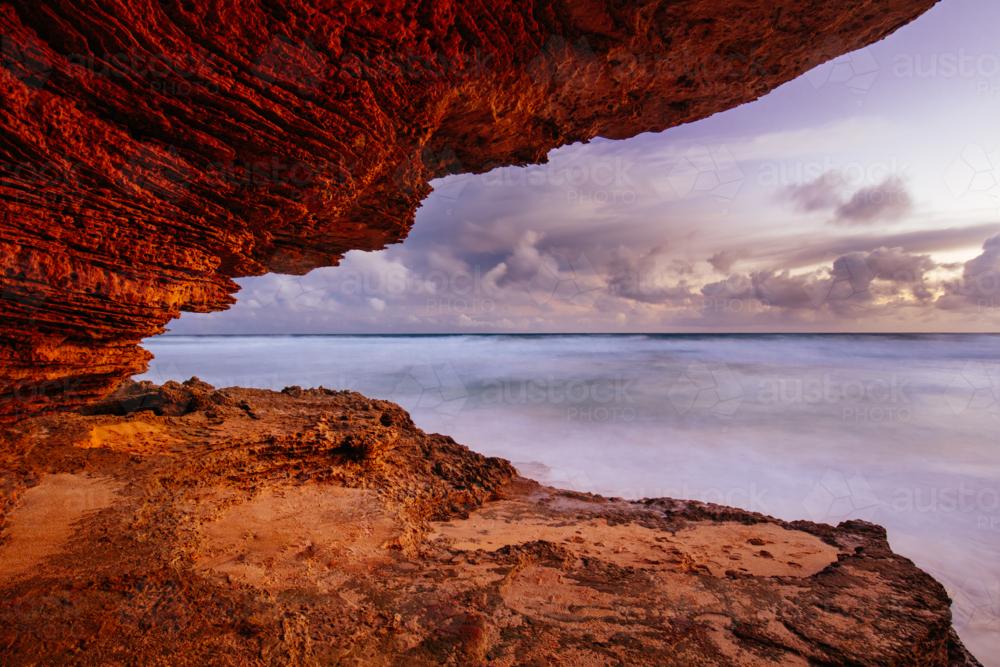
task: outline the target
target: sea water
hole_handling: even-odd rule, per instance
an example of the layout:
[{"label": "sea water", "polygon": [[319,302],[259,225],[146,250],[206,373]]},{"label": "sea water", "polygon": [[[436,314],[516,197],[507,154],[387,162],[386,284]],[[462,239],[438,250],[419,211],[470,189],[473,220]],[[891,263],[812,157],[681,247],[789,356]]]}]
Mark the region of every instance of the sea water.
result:
[{"label": "sea water", "polygon": [[136,378],[161,382],[197,376],[213,385],[279,389],[292,385],[350,390],[401,404],[424,431],[446,433],[479,453],[507,458],[527,477],[558,487],[630,499],[668,496],[735,506],[789,520],[804,519],[832,524],[858,518],[885,526],[892,548],[943,582],[953,600],[954,624],[966,645],[989,667],[1000,667],[1000,337],[981,335],[786,335],[374,336],[162,336],[143,343],[155,356],[148,373]]}]

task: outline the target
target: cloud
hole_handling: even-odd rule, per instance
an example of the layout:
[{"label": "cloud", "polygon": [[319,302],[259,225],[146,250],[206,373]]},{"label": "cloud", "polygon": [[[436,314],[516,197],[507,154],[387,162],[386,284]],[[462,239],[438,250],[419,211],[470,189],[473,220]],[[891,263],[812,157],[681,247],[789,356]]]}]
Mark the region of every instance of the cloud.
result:
[{"label": "cloud", "polygon": [[730,275],[726,280],[709,283],[703,286],[701,294],[710,299],[757,300],[771,308],[794,309],[814,308],[805,287],[815,276],[811,274],[793,276],[789,270],[762,270],[743,274],[737,273]]},{"label": "cloud", "polygon": [[671,302],[679,303],[689,301],[694,295],[683,276],[693,273],[691,264],[670,258],[668,244],[660,244],[643,254],[629,247],[621,246],[615,250],[605,267],[609,291],[615,296],[629,300],[643,303],[656,304]]},{"label": "cloud", "polygon": [[[749,272],[730,271],[724,280],[712,279],[721,267],[731,266],[744,251],[719,251],[708,259],[713,268],[685,259],[681,242],[661,243],[647,249],[626,244],[606,252],[596,248],[577,254],[542,247],[546,235],[531,229],[520,235],[503,258],[486,271],[469,265],[472,255],[453,256],[446,245],[410,256],[404,265],[405,249],[395,248],[375,253],[351,253],[339,269],[320,269],[314,274],[336,271],[323,302],[298,313],[323,330],[337,324],[337,331],[363,331],[377,325],[384,331],[512,330],[535,331],[620,327],[641,330],[661,326],[716,330],[777,327],[840,330],[840,322],[889,314],[888,307],[917,307],[937,301],[933,312],[972,308],[983,295],[987,279],[1000,271],[1000,233],[987,240],[980,255],[960,266],[964,279],[954,280],[942,291],[943,267],[929,255],[886,246],[828,254],[821,261],[810,257],[807,271],[795,270],[802,263],[799,253],[777,253],[772,264]],[[232,314],[242,313],[241,329],[279,331],[278,323],[294,317],[292,305],[279,299],[266,309],[241,300]],[[465,274],[458,282],[432,276]],[[947,246],[948,235],[939,236]]]},{"label": "cloud", "polygon": [[944,282],[945,293],[935,303],[941,310],[958,310],[972,308],[981,309],[986,308],[989,313],[1000,305],[1000,233],[987,239],[982,246],[983,252],[965,263],[961,278]]},{"label": "cloud", "polygon": [[707,260],[715,270],[721,273],[728,273],[735,262],[748,256],[745,251],[721,251],[716,253]]},{"label": "cloud", "polygon": [[897,220],[913,209],[912,196],[905,181],[895,174],[891,174],[877,184],[861,187],[852,192],[852,183],[839,172],[831,171],[813,181],[786,186],[778,195],[778,199],[791,203],[796,211],[803,213],[828,212],[832,214],[830,223],[846,225],[866,225]]},{"label": "cloud", "polygon": [[907,291],[919,300],[926,300],[932,297],[933,293],[928,287],[925,281],[926,274],[938,268],[938,264],[928,255],[917,255],[905,252],[902,248],[888,248],[882,247],[868,253],[863,254],[863,260],[874,278],[894,284],[896,290],[903,290]]},{"label": "cloud", "polygon": [[505,283],[514,282],[527,282],[536,274],[543,260],[543,255],[536,246],[546,237],[544,233],[531,230],[527,230],[518,239],[513,250],[504,261],[506,269],[502,275],[503,281],[499,283],[502,287]]},{"label": "cloud", "polygon": [[[868,114],[829,124],[832,115],[796,112],[777,119],[774,94],[769,101],[657,134],[647,133],[626,141],[595,140],[551,151],[548,164],[439,179],[406,242],[375,253],[349,252],[340,267],[313,271],[306,280],[267,279],[246,287],[233,311],[203,317],[219,318],[218,332],[374,332],[678,330],[726,331],[759,329],[793,330],[805,323],[814,330],[854,331],[859,309],[894,330],[925,322],[967,322],[942,311],[951,306],[972,313],[996,264],[995,247],[966,253],[1000,231],[1000,226],[968,223],[982,219],[934,198],[941,176],[926,155],[910,154],[912,126],[886,121],[887,115]],[[748,178],[725,216],[713,196],[677,198],[668,176],[695,144],[726,147]],[[912,174],[893,160],[883,169],[879,160],[896,154],[913,160]],[[951,252],[964,263],[935,264],[936,253]],[[203,316],[191,313],[171,327],[180,332]],[[922,194],[917,217],[908,199],[911,191]]]},{"label": "cloud", "polygon": [[770,269],[747,273],[734,273],[725,280],[706,283],[700,291],[709,300],[754,300],[766,305],[769,310],[809,310],[835,317],[858,317],[860,309],[866,309],[876,301],[907,300],[928,301],[935,293],[926,283],[926,274],[939,267],[928,255],[915,255],[898,248],[880,248],[865,252],[856,251],[830,257],[824,265],[805,273],[794,274],[788,269]]},{"label": "cloud", "polygon": [[787,160],[810,154],[829,154],[839,152],[846,145],[867,144],[885,139],[900,132],[899,126],[887,120],[872,117],[854,116],[841,120],[837,120],[818,126],[810,126],[789,130],[784,129],[743,137],[721,136],[716,141],[725,141],[739,159],[748,161]]},{"label": "cloud", "polygon": [[901,248],[910,253],[921,253],[944,252],[980,246],[983,238],[991,236],[1000,232],[1000,225],[993,223],[961,227],[949,227],[892,234],[868,235],[856,234],[823,241],[823,242],[797,246],[790,243],[774,252],[772,257],[790,267],[810,266],[821,262],[830,254],[841,255],[855,251],[869,252],[879,248]]},{"label": "cloud", "polygon": [[968,278],[972,278],[989,273],[996,273],[1000,272],[1000,233],[984,241],[983,248],[983,253],[975,258],[966,262],[964,275]]},{"label": "cloud", "polygon": [[811,182],[786,186],[779,194],[779,198],[792,203],[796,211],[803,213],[834,210],[843,203],[843,189],[838,172],[829,172]]},{"label": "cloud", "polygon": [[897,220],[912,209],[912,196],[903,181],[899,177],[890,176],[877,185],[860,189],[852,194],[847,201],[836,207],[833,222],[843,224],[870,224],[876,222]]}]

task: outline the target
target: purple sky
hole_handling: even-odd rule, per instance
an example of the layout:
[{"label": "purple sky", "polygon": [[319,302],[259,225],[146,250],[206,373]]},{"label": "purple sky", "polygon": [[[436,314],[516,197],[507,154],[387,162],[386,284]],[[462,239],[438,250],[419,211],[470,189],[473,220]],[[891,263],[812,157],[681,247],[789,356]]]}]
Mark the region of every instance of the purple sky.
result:
[{"label": "purple sky", "polygon": [[339,267],[319,269],[303,277],[269,275],[240,281],[239,303],[225,313],[187,314],[170,326],[172,333],[384,333],[922,331],[996,331],[1000,316],[1000,68],[1000,4],[993,0],[944,0],[924,16],[883,41],[818,68],[755,102],[692,124],[623,141],[597,140],[552,151],[549,165],[451,177],[436,181],[407,242],[376,253],[350,252]]}]

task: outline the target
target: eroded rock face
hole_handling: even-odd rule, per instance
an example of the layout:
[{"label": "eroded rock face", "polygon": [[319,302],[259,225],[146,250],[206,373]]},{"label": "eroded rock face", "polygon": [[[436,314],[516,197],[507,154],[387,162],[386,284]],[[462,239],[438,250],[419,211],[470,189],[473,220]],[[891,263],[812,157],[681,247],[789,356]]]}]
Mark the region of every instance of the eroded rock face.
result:
[{"label": "eroded rock face", "polygon": [[856,520],[833,526],[780,520],[737,509],[669,499],[629,502],[555,490],[519,477],[507,461],[477,455],[447,437],[419,431],[400,407],[351,392],[220,389],[191,381],[161,394],[221,395],[225,402],[190,401],[180,416],[131,402],[163,388],[145,386],[116,394],[137,412],[86,416],[73,413],[25,420],[5,432],[0,455],[0,664],[29,665],[462,665],[899,665],[973,667],[977,664],[952,631],[949,600],[941,585],[889,548],[883,528]]},{"label": "eroded rock face", "polygon": [[486,2],[458,0],[295,0],[273,3],[149,0],[19,0],[0,4],[0,201],[0,421],[83,405],[105,395],[125,377],[144,371],[150,355],[136,346],[183,311],[204,312],[228,308],[237,288],[230,278],[273,272],[300,274],[335,262],[348,249],[375,250],[405,238],[432,176],[542,161],[551,148],[596,137],[623,138],[688,122],[754,99],[816,64],[879,39],[929,8],[936,0],[556,0]]}]

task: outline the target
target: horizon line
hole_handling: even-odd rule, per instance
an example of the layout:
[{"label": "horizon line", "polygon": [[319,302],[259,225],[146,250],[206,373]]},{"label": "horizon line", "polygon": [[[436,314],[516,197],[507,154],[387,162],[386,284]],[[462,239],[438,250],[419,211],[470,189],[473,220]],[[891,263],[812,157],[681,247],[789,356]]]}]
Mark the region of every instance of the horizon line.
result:
[{"label": "horizon line", "polygon": [[852,336],[923,336],[946,335],[973,336],[1000,336],[1000,332],[953,332],[947,331],[925,332],[883,332],[873,331],[871,332],[542,332],[520,333],[450,332],[418,333],[231,333],[197,334],[171,333],[159,334],[143,340],[151,340],[155,338],[190,337],[274,337],[285,336],[306,337],[355,336],[409,337],[424,336]]}]

